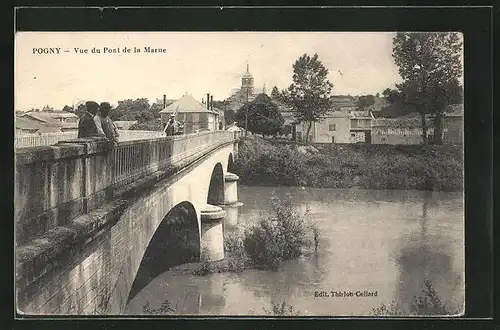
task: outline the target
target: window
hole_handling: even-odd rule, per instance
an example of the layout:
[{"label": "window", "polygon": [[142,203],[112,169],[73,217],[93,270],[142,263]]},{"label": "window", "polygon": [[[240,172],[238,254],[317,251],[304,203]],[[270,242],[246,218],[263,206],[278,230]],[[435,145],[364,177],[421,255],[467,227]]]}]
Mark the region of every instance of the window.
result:
[{"label": "window", "polygon": [[336,137],[332,136],[332,143],[335,143],[335,138]]},{"label": "window", "polygon": [[336,124],[329,124],[329,131],[336,131]]}]

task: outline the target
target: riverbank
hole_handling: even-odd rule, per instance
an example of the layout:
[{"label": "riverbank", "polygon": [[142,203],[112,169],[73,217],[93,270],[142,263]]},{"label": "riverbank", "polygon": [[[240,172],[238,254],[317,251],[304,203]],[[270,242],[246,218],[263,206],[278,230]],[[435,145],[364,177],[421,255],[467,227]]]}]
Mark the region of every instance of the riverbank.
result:
[{"label": "riverbank", "polygon": [[235,163],[235,173],[240,176],[240,183],[247,185],[263,185],[306,186],[322,188],[346,188],[451,191],[463,191],[463,147],[446,145],[438,146],[405,145],[333,144],[303,146],[281,143],[252,136],[240,140],[238,157]]}]

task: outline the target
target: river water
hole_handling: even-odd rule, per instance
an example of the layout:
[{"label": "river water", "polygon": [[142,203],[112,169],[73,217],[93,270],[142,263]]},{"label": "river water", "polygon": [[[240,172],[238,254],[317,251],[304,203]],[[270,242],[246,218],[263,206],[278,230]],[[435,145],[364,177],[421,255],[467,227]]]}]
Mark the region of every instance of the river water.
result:
[{"label": "river water", "polygon": [[[127,304],[126,313],[135,314],[145,314],[144,307],[147,303],[151,309],[158,308],[164,301],[168,301],[171,309],[169,314],[195,315],[265,315],[271,308],[273,302],[284,302],[300,315],[329,316],[369,316],[383,304],[406,315],[412,314],[410,307],[417,297],[425,297],[425,283],[430,283],[441,301],[446,307],[446,312],[431,310],[429,314],[462,313],[464,304],[464,226],[463,193],[455,193],[412,191],[395,191],[282,187],[278,188],[239,186],[239,200],[245,204],[239,208],[238,224],[249,224],[268,214],[270,197],[289,194],[304,208],[309,207],[310,215],[320,229],[318,252],[310,256],[287,262],[276,271],[246,270],[241,273],[222,273],[203,276],[187,275],[177,271],[168,271],[156,277]],[[234,230],[229,225],[224,230]]]}]

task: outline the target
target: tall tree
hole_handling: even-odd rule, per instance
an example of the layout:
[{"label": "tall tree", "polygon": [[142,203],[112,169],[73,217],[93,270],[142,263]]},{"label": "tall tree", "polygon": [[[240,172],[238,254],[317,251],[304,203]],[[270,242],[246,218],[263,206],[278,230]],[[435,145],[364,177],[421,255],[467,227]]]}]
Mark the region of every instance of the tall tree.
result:
[{"label": "tall tree", "polygon": [[271,99],[274,100],[279,100],[281,95],[279,90],[276,85],[272,88],[271,95]]},{"label": "tall tree", "polygon": [[270,135],[275,135],[280,132],[284,124],[284,120],[276,104],[272,101],[270,97],[265,94],[259,94],[254,100],[244,105],[236,112],[235,119],[238,126],[243,127],[245,126],[246,115],[248,112],[248,130],[253,133],[262,134],[263,136]]},{"label": "tall tree", "polygon": [[459,78],[462,73],[461,53],[462,47],[462,42],[458,33],[426,33],[397,33],[393,40],[393,56],[399,68],[399,72],[404,82],[396,85],[401,95],[403,106],[420,113],[423,133],[423,143],[428,144],[427,135],[426,114],[430,114],[434,119],[434,141],[438,144],[442,144],[442,120],[450,104],[461,102],[461,87],[459,83]]},{"label": "tall tree", "polygon": [[319,59],[318,53],[311,56],[304,54],[293,65],[294,74],[293,75],[293,82],[284,93],[284,100],[291,108],[298,123],[303,122],[308,123],[305,142],[309,143],[309,135],[313,122],[321,121],[330,107],[330,102],[329,95],[333,85],[327,78],[329,71],[322,63]]}]

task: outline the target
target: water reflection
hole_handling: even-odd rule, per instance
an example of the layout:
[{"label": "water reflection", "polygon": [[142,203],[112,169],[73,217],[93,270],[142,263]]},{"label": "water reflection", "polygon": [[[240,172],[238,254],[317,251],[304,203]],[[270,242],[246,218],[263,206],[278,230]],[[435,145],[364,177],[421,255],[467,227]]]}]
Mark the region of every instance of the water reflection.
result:
[{"label": "water reflection", "polygon": [[[430,281],[441,299],[449,302],[452,310],[462,306],[464,297],[463,273],[464,269],[463,214],[463,194],[427,192],[314,189],[251,187],[241,187],[239,195],[243,205],[238,210],[237,226],[225,224],[225,233],[257,221],[269,208],[269,201],[273,192],[281,196],[290,192],[297,201],[310,207],[312,217],[320,229],[319,248],[317,254],[287,262],[276,271],[249,270],[239,273],[225,273],[202,276],[188,275],[170,271],[163,273],[146,286],[128,306],[129,313],[137,313],[147,301],[155,309],[166,299],[170,299],[176,314],[225,315],[265,315],[263,308],[271,309],[271,301],[278,302],[285,301],[302,315],[372,315],[373,308],[394,301],[403,305],[408,316],[414,296],[421,296],[426,280]],[[345,299],[319,299],[314,297],[315,290],[365,290],[378,291],[378,296],[373,298]]]},{"label": "water reflection", "polygon": [[415,305],[419,297],[429,298],[429,287],[435,290],[438,298],[448,304],[445,312],[450,315],[458,312],[457,306],[453,306],[453,296],[457,294],[461,280],[461,275],[453,270],[452,249],[449,243],[439,235],[429,233],[429,226],[433,226],[428,217],[428,211],[432,198],[431,193],[425,193],[422,204],[422,215],[420,221],[420,230],[401,236],[399,252],[396,258],[399,274],[396,287],[395,302],[410,314],[425,315],[433,314],[438,315],[443,313],[441,306],[426,306],[417,309]]}]

